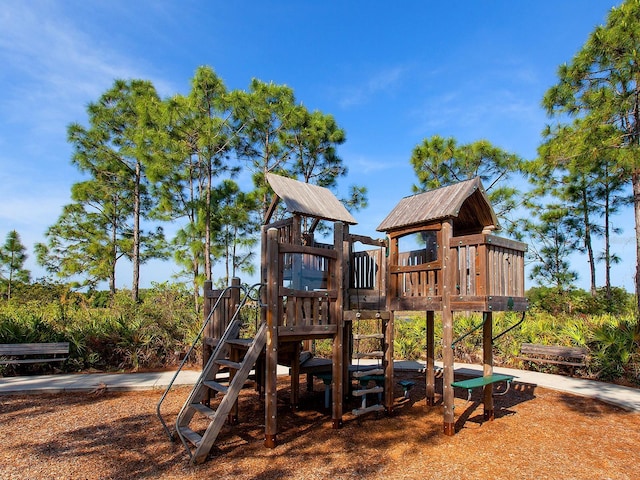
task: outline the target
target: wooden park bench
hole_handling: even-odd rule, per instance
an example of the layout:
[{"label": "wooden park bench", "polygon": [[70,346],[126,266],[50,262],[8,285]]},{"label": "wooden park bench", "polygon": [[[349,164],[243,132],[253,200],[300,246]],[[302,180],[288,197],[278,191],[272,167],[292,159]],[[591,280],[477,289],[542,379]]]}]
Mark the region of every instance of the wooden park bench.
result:
[{"label": "wooden park bench", "polygon": [[524,361],[535,363],[552,364],[573,367],[583,367],[587,365],[588,355],[588,349],[580,347],[548,346],[547,345],[524,343],[521,347],[521,355],[518,359]]},{"label": "wooden park bench", "polygon": [[55,343],[32,343],[10,344],[0,344],[0,364],[6,365],[9,364],[30,364],[56,362],[61,362],[67,360],[69,353],[69,342],[57,342]]}]

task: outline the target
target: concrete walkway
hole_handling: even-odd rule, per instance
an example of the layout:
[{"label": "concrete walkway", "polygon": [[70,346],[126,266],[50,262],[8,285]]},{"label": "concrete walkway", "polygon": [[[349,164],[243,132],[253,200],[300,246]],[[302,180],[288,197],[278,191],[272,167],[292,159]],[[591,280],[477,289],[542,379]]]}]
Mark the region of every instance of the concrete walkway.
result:
[{"label": "concrete walkway", "polygon": [[[84,374],[60,374],[36,376],[24,376],[0,378],[0,395],[19,394],[31,394],[73,392],[90,392],[104,388],[110,391],[164,390],[174,376],[174,372],[147,372],[143,373],[111,374],[106,373]],[[626,387],[595,381],[529,371],[495,367],[495,373],[507,374],[516,377],[514,382],[530,384],[549,389],[592,398],[632,411],[640,412],[640,389]],[[476,365],[456,363],[454,367],[457,374],[475,376],[482,376],[482,366]],[[199,371],[185,370],[178,375],[174,385],[193,385],[198,377]],[[396,361],[394,367],[398,370],[424,371],[424,363],[412,361]],[[279,367],[279,374],[288,375],[288,367]],[[437,363],[438,368],[442,365]]]}]

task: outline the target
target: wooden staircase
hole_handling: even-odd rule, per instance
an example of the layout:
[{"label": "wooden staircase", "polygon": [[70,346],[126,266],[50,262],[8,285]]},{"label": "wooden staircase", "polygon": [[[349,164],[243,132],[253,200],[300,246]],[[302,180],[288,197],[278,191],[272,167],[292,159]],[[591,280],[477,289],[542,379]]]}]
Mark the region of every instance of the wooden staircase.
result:
[{"label": "wooden staircase", "polygon": [[[197,464],[205,461],[219,433],[236,401],[241,390],[266,343],[266,324],[261,325],[255,337],[247,343],[247,348],[243,358],[239,362],[228,360],[228,354],[231,349],[232,344],[237,343],[241,322],[237,320],[231,322],[219,341],[213,353],[204,368],[202,373],[176,419],[176,432],[189,454],[192,463]],[[205,415],[210,421],[205,431],[201,433],[193,430],[190,426],[196,415]],[[218,381],[218,373],[221,368],[229,368],[229,381],[225,383]],[[216,408],[208,406],[208,399],[215,395],[220,398]]]}]

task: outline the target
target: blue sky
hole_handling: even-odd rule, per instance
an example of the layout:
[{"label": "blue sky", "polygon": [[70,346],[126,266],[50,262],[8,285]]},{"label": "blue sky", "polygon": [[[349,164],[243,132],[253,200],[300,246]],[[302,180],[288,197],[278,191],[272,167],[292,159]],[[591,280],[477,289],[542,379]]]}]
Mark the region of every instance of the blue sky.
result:
[{"label": "blue sky", "polygon": [[[452,136],[464,143],[483,139],[528,159],[534,158],[547,117],[540,104],[544,92],[555,83],[557,66],[570,60],[597,24],[603,23],[610,8],[620,2],[609,0],[540,0],[524,2],[510,0],[424,1],[181,1],[3,0],[0,10],[0,242],[12,228],[19,232],[30,256],[27,265],[35,278],[43,274],[34,262],[33,243],[43,241],[45,229],[56,221],[64,204],[69,203],[70,186],[81,178],[70,162],[71,149],[66,140],[66,127],[73,122],[86,123],[86,104],[95,100],[119,78],[150,79],[163,97],[187,92],[196,67],[209,64],[231,89],[247,88],[252,77],[293,87],[297,99],[309,108],[332,114],[348,136],[338,151],[351,171],[341,185],[360,184],[369,188],[369,208],[354,215],[360,224],[351,231],[376,236],[375,228],[402,197],[409,195],[416,178],[409,164],[412,148],[431,135]],[[613,243],[624,262],[613,271],[613,282],[633,291],[634,257],[633,215],[626,211],[618,220],[624,231]],[[153,264],[142,268],[142,285],[168,279],[175,267]],[[575,257],[575,268],[581,272],[580,286],[587,287],[586,259]],[[130,287],[130,273],[119,273],[119,286]]]}]

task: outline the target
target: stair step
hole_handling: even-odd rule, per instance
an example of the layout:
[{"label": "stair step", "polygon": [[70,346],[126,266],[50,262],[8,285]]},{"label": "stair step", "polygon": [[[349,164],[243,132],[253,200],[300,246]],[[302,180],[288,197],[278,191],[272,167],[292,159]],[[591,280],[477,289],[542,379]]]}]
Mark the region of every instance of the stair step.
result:
[{"label": "stair step", "polygon": [[221,360],[215,360],[218,365],[227,367],[231,369],[239,370],[242,366],[242,364],[240,363],[229,360],[223,359],[219,359]]},{"label": "stair step", "polygon": [[378,368],[380,369],[362,370],[361,370],[353,372],[352,376],[357,379],[365,376],[380,375],[384,375],[384,369]]},{"label": "stair step", "polygon": [[254,339],[230,339],[226,341],[227,344],[234,345],[240,347],[249,348],[253,342]]},{"label": "stair step", "polygon": [[367,339],[371,338],[380,339],[384,339],[384,334],[380,333],[377,333],[373,334],[354,334],[353,337],[354,340]]},{"label": "stair step", "polygon": [[216,411],[207,406],[200,403],[194,403],[189,406],[209,418],[213,420],[215,418],[216,412]]},{"label": "stair step", "polygon": [[197,447],[200,443],[202,439],[202,436],[188,427],[184,426],[179,428],[179,432],[184,438]]},{"label": "stair step", "polygon": [[368,407],[364,408],[355,409],[352,411],[353,415],[358,416],[371,412],[376,411],[381,411],[385,410],[385,406],[378,404],[374,405],[372,405]]},{"label": "stair step", "polygon": [[381,358],[384,356],[384,352],[380,351],[372,351],[374,352],[358,353],[353,354],[353,358],[359,359],[364,358]]},{"label": "stair step", "polygon": [[226,394],[228,390],[228,386],[223,385],[215,381],[212,380],[208,380],[203,382],[203,384],[212,390],[225,394]]},{"label": "stair step", "polygon": [[370,388],[366,389],[353,390],[352,395],[358,397],[363,396],[370,393],[382,393],[384,390],[384,388],[380,386]]}]

